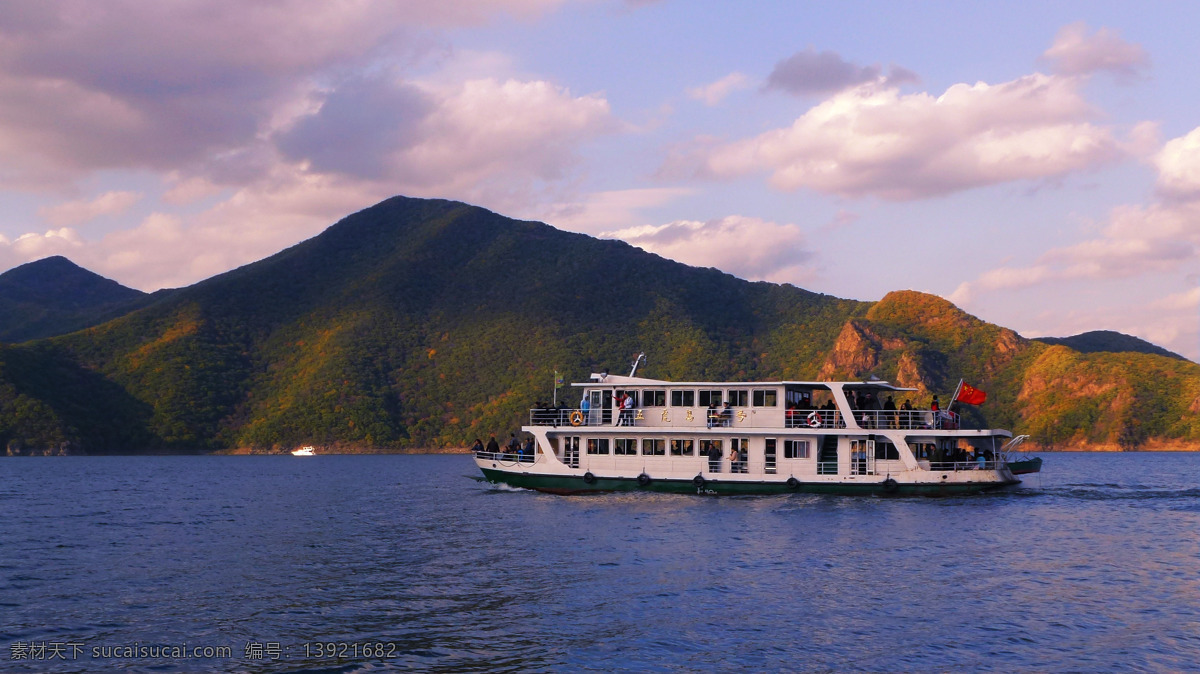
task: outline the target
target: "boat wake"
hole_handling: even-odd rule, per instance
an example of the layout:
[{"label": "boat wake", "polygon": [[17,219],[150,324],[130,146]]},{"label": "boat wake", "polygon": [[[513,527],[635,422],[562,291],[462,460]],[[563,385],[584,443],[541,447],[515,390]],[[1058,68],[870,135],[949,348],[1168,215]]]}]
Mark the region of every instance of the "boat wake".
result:
[{"label": "boat wake", "polygon": [[1075,483],[1053,488],[1047,488],[1042,491],[1046,496],[1089,501],[1121,501],[1154,502],[1181,501],[1181,505],[1190,506],[1186,509],[1200,511],[1200,487],[1178,488],[1158,488],[1136,484],[1123,485],[1111,483]]}]

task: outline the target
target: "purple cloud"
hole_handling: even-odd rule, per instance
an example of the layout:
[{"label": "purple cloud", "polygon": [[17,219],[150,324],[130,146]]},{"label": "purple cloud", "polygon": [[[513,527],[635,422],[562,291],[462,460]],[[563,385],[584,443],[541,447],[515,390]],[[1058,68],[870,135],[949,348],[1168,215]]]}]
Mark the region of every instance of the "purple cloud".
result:
[{"label": "purple cloud", "polygon": [[[765,89],[776,89],[798,95],[818,95],[834,93],[850,87],[878,80],[883,72],[879,65],[859,66],[846,61],[837,53],[830,51],[817,52],[811,47],[777,63],[767,79]],[[917,76],[912,71],[892,65],[886,82],[891,85],[917,81]]]},{"label": "purple cloud", "polygon": [[383,177],[388,173],[390,157],[396,152],[410,147],[419,142],[421,123],[436,106],[429,96],[416,87],[381,79],[352,81],[333,91],[325,100],[319,111],[302,119],[292,128],[276,137],[277,146],[289,159],[310,161],[312,169],[321,172],[334,172],[374,180]]}]

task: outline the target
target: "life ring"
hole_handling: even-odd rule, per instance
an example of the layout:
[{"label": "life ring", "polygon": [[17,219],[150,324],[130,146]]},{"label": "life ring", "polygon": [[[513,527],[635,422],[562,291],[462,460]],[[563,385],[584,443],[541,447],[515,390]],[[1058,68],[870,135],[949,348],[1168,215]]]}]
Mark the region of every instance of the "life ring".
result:
[{"label": "life ring", "polygon": [[702,488],[705,484],[705,479],[700,475],[698,475],[693,478],[692,483],[697,488]]},{"label": "life ring", "polygon": [[651,480],[650,476],[643,472],[637,476],[637,481],[640,486],[644,487],[650,484]]},{"label": "life ring", "polygon": [[798,480],[793,477],[789,477],[786,483],[789,489],[793,489],[794,490],[798,488],[800,484]]},{"label": "life ring", "polygon": [[882,482],[885,493],[894,493],[898,490],[899,486],[898,482],[894,479],[889,477]]},{"label": "life ring", "polygon": [[583,476],[583,481],[587,484],[593,484],[596,480],[595,476],[590,472],[586,472]]},{"label": "life ring", "polygon": [[813,428],[817,428],[821,427],[821,421],[818,412],[812,410],[807,417],[807,422],[809,427]]},{"label": "life ring", "polygon": [[583,425],[583,415],[581,411],[576,410],[571,413],[570,417],[570,421],[571,425],[577,427]]}]

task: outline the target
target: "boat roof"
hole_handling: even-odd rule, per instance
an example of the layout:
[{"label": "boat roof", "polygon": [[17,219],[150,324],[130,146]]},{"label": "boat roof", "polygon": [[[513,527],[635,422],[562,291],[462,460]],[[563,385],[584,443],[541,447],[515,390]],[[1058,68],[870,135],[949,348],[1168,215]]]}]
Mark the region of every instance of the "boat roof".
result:
[{"label": "boat roof", "polygon": [[722,387],[789,386],[823,389],[828,389],[832,386],[840,386],[844,388],[871,388],[895,391],[918,391],[914,388],[896,386],[886,381],[875,379],[864,381],[793,381],[789,380],[771,381],[720,382],[714,381],[672,381],[617,375],[605,373],[591,373],[591,381],[572,383],[573,387],[611,386],[615,388],[641,386],[702,387]]}]

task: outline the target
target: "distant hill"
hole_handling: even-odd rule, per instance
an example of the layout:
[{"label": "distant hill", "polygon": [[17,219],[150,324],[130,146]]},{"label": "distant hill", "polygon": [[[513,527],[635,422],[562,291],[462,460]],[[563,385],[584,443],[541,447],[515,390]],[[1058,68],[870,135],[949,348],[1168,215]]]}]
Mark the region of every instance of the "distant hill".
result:
[{"label": "distant hill", "polygon": [[1034,339],[1040,342],[1053,345],[1062,345],[1083,353],[1098,353],[1102,352],[1117,353],[1128,352],[1154,354],[1183,360],[1187,359],[1180,355],[1136,337],[1118,332],[1106,330],[1098,330],[1079,334],[1074,336],[1062,338],[1044,337]]},{"label": "distant hill", "polygon": [[131,310],[150,297],[146,293],[123,286],[116,282],[79,267],[63,256],[55,256],[22,265],[0,274],[0,342],[19,342],[63,334],[104,322]]},{"label": "distant hill", "polygon": [[1200,442],[1200,365],[1151,354],[1087,353],[1024,339],[1011,330],[981,322],[941,298],[909,291],[891,293],[876,303],[845,300],[784,285],[748,282],[712,269],[688,267],[619,242],[564,232],[541,223],[514,220],[458,202],[396,197],[347,217],[319,235],[268,258],[160,297],[137,310],[80,332],[0,349],[0,447],[69,448],[92,452],[181,451],[244,448],[279,450],[304,445],[354,449],[463,447],[476,437],[503,436],[521,425],[535,401],[549,399],[555,369],[573,382],[603,368],[621,371],[640,350],[649,353],[645,376],[686,380],[770,380],[876,376],[918,389],[912,397],[924,403],[933,392],[948,396],[960,377],[990,393],[986,406],[966,410],[971,420],[1033,433],[1045,447]]}]

